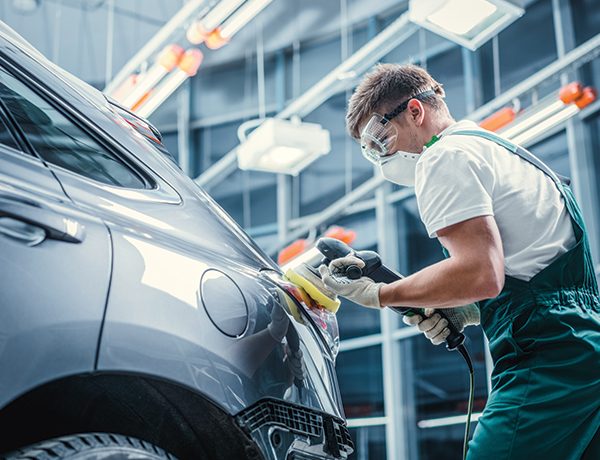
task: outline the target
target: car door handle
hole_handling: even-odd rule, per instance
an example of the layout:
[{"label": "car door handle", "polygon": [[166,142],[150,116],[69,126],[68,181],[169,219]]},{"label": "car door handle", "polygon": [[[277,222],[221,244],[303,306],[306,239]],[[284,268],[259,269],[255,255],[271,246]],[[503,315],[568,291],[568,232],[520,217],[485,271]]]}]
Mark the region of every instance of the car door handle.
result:
[{"label": "car door handle", "polygon": [[[45,238],[52,239],[72,243],[80,243],[84,240],[85,234],[85,230],[84,226],[72,218],[63,216],[57,212],[38,206],[34,203],[26,202],[0,197],[0,217],[8,217],[45,230]],[[8,236],[16,237],[15,232],[20,233],[26,240],[32,237],[32,233],[31,228],[14,226],[14,222],[5,221],[4,225],[0,224],[4,230],[2,233]]]},{"label": "car door handle", "polygon": [[31,247],[38,245],[46,239],[46,233],[44,229],[10,217],[2,216],[4,217],[0,217],[0,235],[2,235],[25,244]]}]

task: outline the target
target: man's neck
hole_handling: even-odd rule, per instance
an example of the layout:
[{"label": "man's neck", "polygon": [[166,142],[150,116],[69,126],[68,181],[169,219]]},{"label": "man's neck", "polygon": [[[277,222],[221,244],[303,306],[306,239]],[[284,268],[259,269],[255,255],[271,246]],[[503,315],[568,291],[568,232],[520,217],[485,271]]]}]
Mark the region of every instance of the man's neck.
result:
[{"label": "man's neck", "polygon": [[427,134],[427,138],[423,140],[423,144],[425,145],[431,141],[434,137],[439,135],[443,131],[450,126],[456,122],[450,115],[446,117],[432,119],[430,123],[429,128],[426,132]]},{"label": "man's neck", "polygon": [[437,121],[437,122],[433,124],[432,129],[432,136],[440,134],[443,131],[456,122],[452,117],[445,117],[445,118],[438,120]]}]

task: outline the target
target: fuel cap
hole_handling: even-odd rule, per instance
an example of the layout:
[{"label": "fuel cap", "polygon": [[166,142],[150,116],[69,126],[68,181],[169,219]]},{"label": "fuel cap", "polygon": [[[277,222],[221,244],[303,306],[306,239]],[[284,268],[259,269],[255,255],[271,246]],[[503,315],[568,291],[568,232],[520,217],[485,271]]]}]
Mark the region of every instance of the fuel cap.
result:
[{"label": "fuel cap", "polygon": [[248,307],[242,291],[235,281],[228,275],[217,269],[209,269],[203,273],[201,280],[200,293],[202,304],[209,318],[215,327],[224,334],[230,337],[237,338],[241,337],[246,331],[248,327]]}]

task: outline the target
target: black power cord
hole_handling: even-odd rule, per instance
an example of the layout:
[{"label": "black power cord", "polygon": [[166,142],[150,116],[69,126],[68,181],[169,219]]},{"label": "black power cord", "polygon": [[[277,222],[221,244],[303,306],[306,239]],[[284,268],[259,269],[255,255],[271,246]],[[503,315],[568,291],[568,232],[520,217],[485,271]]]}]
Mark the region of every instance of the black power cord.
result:
[{"label": "black power cord", "polygon": [[466,460],[467,451],[468,447],[468,442],[470,437],[470,433],[471,419],[473,407],[474,399],[474,371],[472,362],[469,354],[465,346],[461,344],[456,348],[463,357],[469,369],[469,378],[470,382],[469,399],[467,413],[467,418],[464,438],[463,447],[463,460]]}]

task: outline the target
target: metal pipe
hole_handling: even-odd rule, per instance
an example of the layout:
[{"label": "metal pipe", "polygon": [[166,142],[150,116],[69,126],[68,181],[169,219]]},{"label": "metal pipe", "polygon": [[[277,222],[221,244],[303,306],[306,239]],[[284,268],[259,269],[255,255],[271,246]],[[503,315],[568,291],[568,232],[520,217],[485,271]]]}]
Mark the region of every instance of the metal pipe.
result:
[{"label": "metal pipe", "polygon": [[509,103],[514,99],[529,91],[579,61],[584,60],[586,63],[595,58],[600,51],[600,33],[590,39],[525,80],[506,91],[496,98],[470,114],[468,118],[475,120],[480,120]]},{"label": "metal pipe", "polygon": [[183,84],[178,97],[177,119],[178,129],[177,140],[179,164],[186,175],[190,176],[192,172],[190,149],[190,132],[189,128],[190,108],[191,87],[189,80]]},{"label": "metal pipe", "polygon": [[417,31],[417,26],[408,20],[408,14],[404,13],[381,32],[333,70],[301,96],[285,108],[277,117],[286,118],[295,115],[302,117],[310,113],[335,93],[349,76],[357,76],[362,74],[381,58],[393,50]]},{"label": "metal pipe", "polygon": [[109,0],[107,7],[107,35],[106,48],[105,81],[105,85],[108,84],[112,76],[113,58],[114,30],[114,20],[115,4],[115,0]]}]

